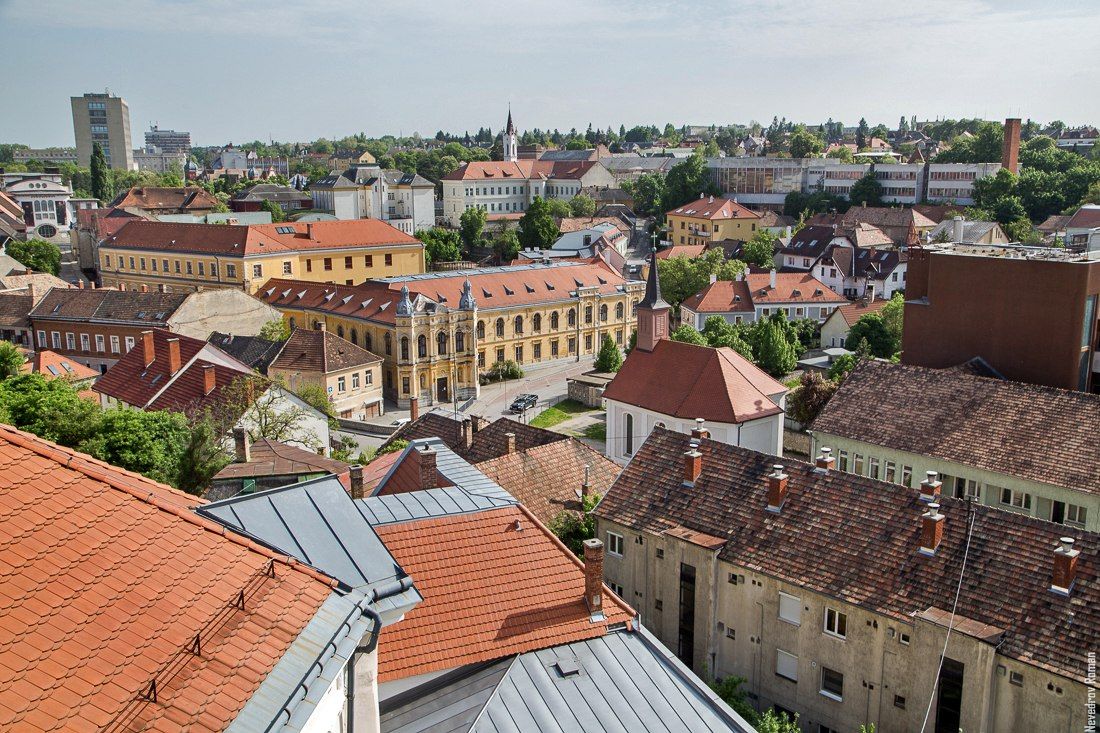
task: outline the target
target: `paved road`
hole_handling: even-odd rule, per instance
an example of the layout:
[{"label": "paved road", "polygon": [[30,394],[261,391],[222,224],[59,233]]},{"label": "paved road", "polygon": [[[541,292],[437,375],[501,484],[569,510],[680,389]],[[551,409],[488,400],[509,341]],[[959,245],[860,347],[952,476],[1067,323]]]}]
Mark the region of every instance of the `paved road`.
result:
[{"label": "paved road", "polygon": [[551,404],[555,403],[565,396],[567,392],[566,379],[590,371],[593,367],[593,359],[583,357],[580,362],[566,362],[528,369],[523,379],[486,385],[481,388],[481,397],[468,408],[467,412],[493,420],[504,414],[519,419],[507,412],[507,408],[518,394],[536,394],[539,399],[537,406],[528,411],[526,418],[533,417]]}]

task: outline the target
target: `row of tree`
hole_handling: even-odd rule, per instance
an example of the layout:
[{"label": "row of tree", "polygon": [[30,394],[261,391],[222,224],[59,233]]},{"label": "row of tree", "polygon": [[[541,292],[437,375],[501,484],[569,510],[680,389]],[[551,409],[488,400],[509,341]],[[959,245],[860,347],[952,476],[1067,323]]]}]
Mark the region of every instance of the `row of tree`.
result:
[{"label": "row of tree", "polygon": [[631,181],[623,181],[622,188],[634,199],[634,211],[640,214],[657,216],[662,219],[666,212],[696,199],[701,195],[720,195],[720,190],[708,173],[706,162],[706,152],[701,148],[697,148],[691,156],[671,167],[665,177],[655,173],[646,173]]}]

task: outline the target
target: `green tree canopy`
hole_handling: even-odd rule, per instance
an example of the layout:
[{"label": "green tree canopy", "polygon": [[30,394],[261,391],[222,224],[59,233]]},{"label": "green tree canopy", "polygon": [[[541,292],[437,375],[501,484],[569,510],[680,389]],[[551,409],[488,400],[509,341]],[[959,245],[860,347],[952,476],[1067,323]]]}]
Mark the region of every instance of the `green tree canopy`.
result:
[{"label": "green tree canopy", "polygon": [[2,380],[19,375],[22,367],[26,360],[22,352],[13,344],[7,341],[0,341],[0,380]]},{"label": "green tree canopy", "polygon": [[521,247],[520,241],[517,232],[513,230],[506,230],[498,234],[493,240],[493,250],[499,261],[503,263],[509,263],[517,257]]},{"label": "green tree canopy", "polygon": [[824,149],[824,144],[820,137],[810,132],[803,127],[794,131],[789,140],[789,144],[790,154],[792,158],[803,158],[816,157],[822,153]]},{"label": "green tree canopy", "polygon": [[279,223],[286,220],[286,214],[279,204],[271,200],[265,200],[261,202],[260,209],[262,211],[270,212],[273,223]]},{"label": "green tree canopy", "polygon": [[815,371],[807,371],[801,377],[799,386],[791,393],[788,399],[788,414],[795,420],[805,425],[811,424],[838,388],[838,384]]},{"label": "green tree canopy", "polygon": [[772,318],[766,318],[758,322],[759,330],[753,346],[757,365],[766,372],[774,377],[780,378],[790,373],[797,366],[798,352],[791,339],[781,324]]},{"label": "green tree canopy", "polygon": [[530,249],[549,249],[560,235],[560,231],[556,223],[546,200],[536,196],[519,221],[518,239],[523,248]]},{"label": "green tree canopy", "polygon": [[846,342],[846,349],[854,351],[861,340],[865,340],[869,346],[871,354],[880,358],[888,358],[894,355],[900,347],[900,343],[894,338],[880,314],[868,314],[863,316],[851,327]]},{"label": "green tree canopy", "polygon": [[708,346],[706,338],[697,330],[689,324],[682,324],[670,333],[670,339],[674,341],[684,342],[701,346]]},{"label": "green tree canopy", "polygon": [[12,240],[7,244],[6,253],[27,267],[36,271],[55,275],[59,275],[61,256],[60,249],[55,245],[42,239],[32,239],[28,240]]},{"label": "green tree canopy", "polygon": [[682,257],[673,257],[657,261],[663,296],[671,304],[678,307],[683,300],[699,292],[709,283],[711,274],[720,280],[734,280],[746,267],[741,261],[726,260],[724,253],[719,247],[706,251],[702,256],[694,258]]},{"label": "green tree canopy", "polygon": [[904,295],[900,292],[895,292],[890,300],[879,313],[888,332],[900,349],[902,342],[903,326],[904,304]]},{"label": "green tree canopy", "polygon": [[485,210],[476,206],[463,212],[460,218],[460,225],[459,230],[462,241],[467,250],[481,246],[484,227],[487,220],[487,214]]},{"label": "green tree canopy", "polygon": [[623,362],[622,352],[611,337],[610,333],[605,333],[602,340],[600,348],[595,360],[594,367],[597,371],[613,373],[619,371]]},{"label": "green tree canopy", "polygon": [[707,194],[718,195],[720,190],[711,178],[707,169],[706,161],[701,151],[696,150],[691,156],[671,168],[665,178],[665,193],[660,203],[665,210],[673,209]]},{"label": "green tree canopy", "polygon": [[572,216],[577,217],[591,217],[595,214],[597,207],[594,199],[584,194],[578,194],[569,201],[569,204]]},{"label": "green tree canopy", "polygon": [[742,245],[741,258],[747,264],[765,268],[775,267],[775,253],[778,242],[778,237],[767,229],[760,229],[747,241]]},{"label": "green tree canopy", "polygon": [[[461,259],[461,249],[462,239],[459,232],[439,227],[434,227],[430,229],[417,231],[415,237],[424,243],[426,259],[430,263],[455,261]],[[467,213],[476,209],[470,209]]]},{"label": "green tree canopy", "polygon": [[872,173],[868,173],[853,184],[848,197],[849,201],[852,205],[859,205],[864,204],[870,206],[878,206],[882,204],[882,189],[881,185]]},{"label": "green tree canopy", "polygon": [[288,322],[281,318],[276,318],[265,323],[260,329],[258,336],[269,341],[281,342],[289,338],[291,329]]},{"label": "green tree canopy", "polygon": [[704,326],[700,334],[710,346],[718,348],[727,347],[732,349],[751,361],[754,357],[751,345],[743,337],[744,329],[729,323],[723,316],[709,316],[704,322]]}]

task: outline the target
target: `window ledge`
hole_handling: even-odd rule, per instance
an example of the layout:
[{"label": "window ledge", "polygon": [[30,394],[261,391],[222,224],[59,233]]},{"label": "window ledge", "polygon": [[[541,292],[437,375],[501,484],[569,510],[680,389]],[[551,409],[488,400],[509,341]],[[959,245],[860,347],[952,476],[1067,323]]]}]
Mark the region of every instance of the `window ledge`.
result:
[{"label": "window ledge", "polygon": [[819,690],[819,694],[827,698],[836,702],[843,702],[843,698],[830,692],[823,690]]}]

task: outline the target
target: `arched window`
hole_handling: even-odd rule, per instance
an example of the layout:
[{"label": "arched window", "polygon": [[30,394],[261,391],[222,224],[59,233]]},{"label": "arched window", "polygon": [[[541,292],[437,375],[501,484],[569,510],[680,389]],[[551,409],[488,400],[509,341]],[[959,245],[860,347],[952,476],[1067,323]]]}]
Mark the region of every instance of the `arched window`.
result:
[{"label": "arched window", "polygon": [[542,327],[542,318],[541,314],[537,313],[533,317],[533,331],[537,333],[541,331]]},{"label": "arched window", "polygon": [[497,337],[504,337],[504,330],[505,326],[503,318],[498,318],[496,322],[496,329],[495,327]]},{"label": "arched window", "polygon": [[593,320],[593,309],[591,305],[585,307],[585,324],[591,324]]},{"label": "arched window", "polygon": [[350,329],[350,342],[353,344],[358,345],[358,331],[354,327]]},{"label": "arched window", "polygon": [[636,300],[632,300],[632,316],[637,316],[638,300],[634,299]]},{"label": "arched window", "polygon": [[370,332],[365,332],[364,336],[364,340],[365,348],[369,351],[373,350],[372,336]]},{"label": "arched window", "polygon": [[484,321],[478,321],[476,329],[477,337],[480,341],[481,340],[485,339],[485,325]]},{"label": "arched window", "polygon": [[599,318],[601,322],[606,322],[608,318],[608,306],[605,304],[601,304],[599,311]]},{"label": "arched window", "polygon": [[418,351],[418,358],[426,358],[428,354],[427,353],[427,340],[424,334],[420,334],[417,339]]},{"label": "arched window", "polygon": [[633,417],[630,413],[624,414],[624,455],[628,456],[633,454]]},{"label": "arched window", "polygon": [[461,353],[465,351],[465,339],[464,332],[460,330],[456,332],[455,337],[455,349],[456,353]]},{"label": "arched window", "polygon": [[559,326],[560,317],[559,319],[559,313],[555,311],[551,313],[550,320],[550,326],[551,330],[558,330]]},{"label": "arched window", "polygon": [[337,329],[337,333],[338,337],[343,338],[344,338],[345,332],[344,328],[342,325],[338,325]]},{"label": "arched window", "polygon": [[518,335],[523,333],[523,318],[521,315],[517,315],[514,319],[514,333]]},{"label": "arched window", "polygon": [[386,355],[392,355],[392,339],[390,333],[386,332],[384,335],[384,349]]},{"label": "arched window", "polygon": [[403,360],[407,360],[410,358],[409,351],[409,341],[408,337],[401,337],[401,351],[400,358]]},{"label": "arched window", "polygon": [[617,320],[622,320],[624,316],[624,303],[620,302],[616,304],[616,316],[615,316]]},{"label": "arched window", "polygon": [[437,335],[437,355],[446,355],[448,348],[448,337],[446,332],[440,331]]},{"label": "arched window", "polygon": [[567,313],[567,325],[570,327],[576,327],[576,313],[575,309],[569,309]]}]

